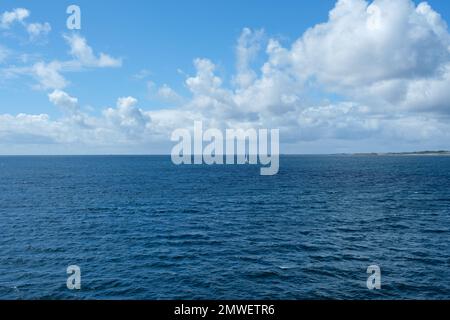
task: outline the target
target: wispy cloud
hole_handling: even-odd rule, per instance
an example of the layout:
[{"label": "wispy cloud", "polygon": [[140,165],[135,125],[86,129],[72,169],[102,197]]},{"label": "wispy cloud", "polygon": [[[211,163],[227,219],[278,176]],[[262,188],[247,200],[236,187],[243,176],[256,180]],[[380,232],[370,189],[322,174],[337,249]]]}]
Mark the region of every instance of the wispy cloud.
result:
[{"label": "wispy cloud", "polygon": [[0,27],[6,29],[10,28],[13,24],[17,22],[20,23],[24,23],[24,20],[30,16],[30,11],[26,9],[22,8],[16,8],[16,9],[2,13],[0,17]]},{"label": "wispy cloud", "polygon": [[123,64],[121,59],[114,58],[104,53],[100,53],[98,57],[94,54],[93,50],[87,43],[86,39],[80,35],[74,34],[69,35],[65,35],[64,38],[70,46],[70,54],[74,57],[75,61],[79,62],[82,67],[97,67],[101,68],[108,67],[119,67]]},{"label": "wispy cloud", "polygon": [[79,35],[73,35],[69,36],[65,35],[64,38],[68,43],[70,48],[69,52],[72,58],[71,60],[62,60],[64,61],[54,60],[49,62],[39,61],[30,66],[13,66],[7,67],[2,70],[2,74],[7,77],[30,76],[38,81],[34,88],[42,90],[64,89],[69,83],[63,74],[65,73],[81,71],[85,68],[99,68],[120,67],[122,63],[120,59],[114,58],[106,54],[102,53],[97,57],[94,53],[93,49],[88,45],[86,39]]}]

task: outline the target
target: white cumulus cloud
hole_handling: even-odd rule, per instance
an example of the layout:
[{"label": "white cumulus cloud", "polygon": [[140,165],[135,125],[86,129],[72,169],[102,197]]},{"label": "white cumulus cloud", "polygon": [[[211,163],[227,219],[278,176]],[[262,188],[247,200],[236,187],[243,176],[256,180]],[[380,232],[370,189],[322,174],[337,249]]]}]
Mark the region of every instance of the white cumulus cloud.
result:
[{"label": "white cumulus cloud", "polygon": [[[365,102],[376,101],[396,105],[407,102],[408,93],[422,81],[446,81],[445,73],[450,62],[450,38],[445,20],[425,2],[415,5],[411,0],[376,0],[370,3],[363,0],[340,0],[330,13],[328,22],[314,26],[292,45],[292,49],[279,55],[279,60],[287,59],[298,77],[312,77],[327,89]],[[433,108],[432,100],[425,103]]]},{"label": "white cumulus cloud", "polygon": [[64,37],[70,47],[70,53],[82,66],[89,67],[98,67],[102,68],[107,67],[121,67],[122,63],[121,59],[114,58],[104,53],[100,53],[98,57],[95,55],[92,48],[88,45],[86,39],[80,35],[74,34],[69,35],[65,35]]},{"label": "white cumulus cloud", "polygon": [[23,23],[26,18],[30,16],[30,11],[24,8],[17,8],[13,10],[4,12],[0,16],[0,27],[6,29],[16,22]]},{"label": "white cumulus cloud", "polygon": [[61,90],[54,90],[54,91],[49,94],[48,93],[49,100],[50,102],[64,110],[74,113],[77,110],[78,106],[78,99],[74,97],[71,96],[65,92]]},{"label": "white cumulus cloud", "polygon": [[26,28],[32,40],[48,34],[51,30],[51,25],[47,22],[45,23],[34,23],[28,24]]}]

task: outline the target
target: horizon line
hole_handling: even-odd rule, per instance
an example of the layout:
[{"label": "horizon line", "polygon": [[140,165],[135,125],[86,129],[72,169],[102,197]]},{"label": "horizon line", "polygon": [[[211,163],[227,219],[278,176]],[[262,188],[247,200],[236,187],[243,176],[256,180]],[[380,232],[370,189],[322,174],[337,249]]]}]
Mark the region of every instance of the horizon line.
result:
[{"label": "horizon line", "polygon": [[[367,156],[374,155],[398,155],[417,154],[415,155],[450,154],[450,150],[423,150],[421,151],[400,151],[378,152],[346,152],[324,153],[280,153],[279,156],[322,156],[345,155]],[[0,154],[0,157],[58,157],[80,157],[113,156],[172,156],[169,153],[165,154],[159,153],[152,154],[126,153],[116,153],[94,154],[83,154],[78,154]],[[234,156],[242,155],[246,154],[234,154]],[[197,154],[193,154],[190,156],[194,156]],[[221,156],[225,156],[228,154],[224,154]]]}]

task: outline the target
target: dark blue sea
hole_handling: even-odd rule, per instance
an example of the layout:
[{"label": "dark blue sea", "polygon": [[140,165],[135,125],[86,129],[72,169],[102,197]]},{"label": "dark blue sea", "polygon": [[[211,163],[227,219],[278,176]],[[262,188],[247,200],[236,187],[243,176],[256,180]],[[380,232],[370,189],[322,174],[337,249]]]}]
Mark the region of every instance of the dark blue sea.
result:
[{"label": "dark blue sea", "polygon": [[[173,165],[169,156],[117,156],[59,157],[0,157],[0,299],[450,299],[450,157],[426,156],[281,156],[278,176],[260,176],[258,166],[244,165],[239,166]],[[381,268],[381,290],[367,290],[367,266],[374,264]],[[77,264],[81,269],[81,290],[68,290],[66,267]]]}]

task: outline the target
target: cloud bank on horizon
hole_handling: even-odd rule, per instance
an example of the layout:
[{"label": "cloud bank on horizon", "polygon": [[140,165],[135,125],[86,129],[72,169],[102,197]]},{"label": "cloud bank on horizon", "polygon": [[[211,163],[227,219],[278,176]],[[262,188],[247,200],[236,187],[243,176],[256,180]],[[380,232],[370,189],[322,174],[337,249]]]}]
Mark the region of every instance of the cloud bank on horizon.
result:
[{"label": "cloud bank on horizon", "polygon": [[[40,90],[60,112],[61,116],[56,118],[44,113],[0,113],[0,154],[30,153],[169,153],[171,148],[170,135],[175,128],[191,127],[196,120],[201,120],[208,126],[219,128],[280,128],[281,153],[315,153],[433,149],[450,149],[450,34],[443,18],[426,1],[417,5],[410,0],[377,0],[370,2],[362,0],[339,0],[329,14],[328,21],[312,26],[287,47],[264,31],[244,28],[236,44],[236,71],[228,82],[218,75],[215,63],[207,58],[194,58],[195,74],[186,76],[184,84],[190,93],[185,96],[165,84],[154,89],[159,98],[170,104],[171,108],[145,109],[145,103],[131,96],[119,97],[115,106],[107,107],[97,114],[87,112],[79,104],[79,99],[70,94],[71,83],[68,79],[72,73],[84,71],[93,72],[99,68],[121,68],[125,62],[119,57],[95,51],[81,33],[64,32],[63,39],[68,48],[69,58],[8,65],[9,48],[0,43],[0,75],[3,81],[25,77],[34,79],[33,90]],[[0,30],[10,30],[15,25],[23,26],[31,41],[46,36],[52,29],[49,23],[29,22],[30,10],[20,8],[0,14]],[[314,95],[340,97],[332,101],[313,99]],[[148,75],[135,75],[138,80]],[[92,90],[108,90],[101,87]]]}]

